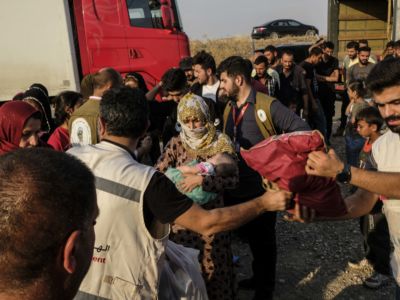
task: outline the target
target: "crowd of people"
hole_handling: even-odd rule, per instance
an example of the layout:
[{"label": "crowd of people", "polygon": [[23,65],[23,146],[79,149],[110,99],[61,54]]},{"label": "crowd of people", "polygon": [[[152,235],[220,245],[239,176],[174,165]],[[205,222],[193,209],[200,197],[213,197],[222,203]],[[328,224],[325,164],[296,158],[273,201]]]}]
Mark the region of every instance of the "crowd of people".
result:
[{"label": "crowd of people", "polygon": [[[273,299],[277,258],[276,227],[277,212],[293,208],[292,220],[303,222],[360,218],[360,230],[364,237],[365,261],[348,263],[355,268],[371,263],[375,273],[364,282],[367,287],[377,288],[392,275],[396,281],[396,299],[400,299],[400,202],[400,150],[400,48],[400,42],[389,42],[380,61],[372,55],[367,41],[349,42],[342,67],[334,56],[334,43],[322,40],[311,46],[308,58],[297,64],[290,49],[279,54],[272,44],[249,59],[238,56],[228,57],[217,65],[212,55],[204,51],[183,59],[178,67],[167,70],[159,83],[149,90],[140,72],[122,75],[111,67],[83,77],[80,91],[65,91],[51,99],[45,85],[36,83],[0,107],[0,258],[3,271],[0,277],[1,299],[171,299],[171,288],[175,296],[191,299],[236,299],[238,288],[255,290],[254,299]],[[310,150],[304,169],[311,176],[327,177],[352,185],[352,194],[344,199],[348,214],[335,218],[322,218],[312,209],[292,201],[294,196],[290,191],[267,189],[263,177],[246,163],[240,153],[269,138],[285,133],[318,130],[329,147],[336,99],[335,83],[339,82],[342,75],[346,92],[343,97],[341,123],[335,135],[344,135],[346,161],[340,160],[332,148],[327,152]],[[180,276],[172,278],[165,267],[173,261],[167,250],[178,249],[175,244],[198,250],[201,280]],[[251,278],[236,282],[230,235],[233,230],[248,242],[253,257]],[[186,269],[178,260],[178,266],[168,269]],[[191,284],[196,292],[186,288]]]}]

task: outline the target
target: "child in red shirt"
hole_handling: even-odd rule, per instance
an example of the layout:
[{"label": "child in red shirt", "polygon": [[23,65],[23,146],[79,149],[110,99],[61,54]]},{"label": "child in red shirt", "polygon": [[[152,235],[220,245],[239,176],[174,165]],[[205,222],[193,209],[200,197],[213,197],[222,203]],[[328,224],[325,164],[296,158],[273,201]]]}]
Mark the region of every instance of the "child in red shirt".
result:
[{"label": "child in red shirt", "polygon": [[47,143],[55,150],[64,152],[70,148],[70,137],[68,129],[68,121],[74,110],[81,106],[83,103],[83,99],[82,95],[76,92],[70,91],[64,91],[54,98],[55,104],[55,115],[57,124],[59,125],[50,137]]},{"label": "child in red shirt", "polygon": [[[373,275],[364,280],[364,285],[370,288],[378,289],[391,275],[390,266],[390,256],[391,248],[387,222],[382,210],[382,201],[378,201],[372,210],[369,214],[360,218],[360,228],[364,238],[364,247],[366,255],[362,262],[368,262],[373,267],[374,271]],[[363,147],[360,153],[360,168],[366,168],[366,166],[371,165],[372,144],[380,137],[381,128],[384,122],[377,108],[373,107],[369,107],[360,111],[356,116],[357,131],[359,135],[366,139]]]}]

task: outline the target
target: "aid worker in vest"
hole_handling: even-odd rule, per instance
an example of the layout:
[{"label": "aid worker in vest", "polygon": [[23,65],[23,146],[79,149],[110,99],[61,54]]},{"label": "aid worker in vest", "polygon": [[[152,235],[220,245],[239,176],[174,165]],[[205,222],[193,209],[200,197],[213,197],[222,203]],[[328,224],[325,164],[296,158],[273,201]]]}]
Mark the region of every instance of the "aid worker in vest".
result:
[{"label": "aid worker in vest", "polygon": [[368,88],[372,93],[373,99],[386,123],[389,130],[378,139],[372,146],[372,159],[370,164],[366,166],[366,170],[356,168],[342,162],[332,149],[328,154],[320,152],[312,152],[309,156],[306,168],[308,174],[335,178],[338,182],[347,183],[359,187],[355,193],[345,199],[348,212],[347,218],[356,218],[368,214],[374,206],[377,201],[383,201],[383,210],[388,223],[390,236],[394,249],[391,258],[391,265],[394,278],[396,282],[396,299],[400,299],[400,177],[400,60],[393,58],[382,61],[373,68],[367,78],[366,83]]},{"label": "aid worker in vest", "polygon": [[124,87],[120,89],[106,91],[100,103],[100,126],[101,142],[97,144],[71,148],[68,152],[86,163],[95,175],[98,204],[100,213],[95,228],[96,237],[91,266],[81,285],[76,299],[164,299],[158,293],[161,272],[164,264],[164,254],[169,232],[169,223],[173,223],[204,235],[208,235],[233,229],[253,219],[266,211],[284,210],[290,202],[291,194],[285,191],[267,192],[251,201],[231,207],[205,210],[177,190],[174,184],[163,174],[150,167],[137,162],[134,154],[138,141],[145,133],[149,125],[147,101],[144,94],[139,90]]},{"label": "aid worker in vest", "polygon": [[[231,205],[239,203],[243,203],[264,193],[261,175],[249,168],[239,154],[240,148],[248,149],[272,135],[288,132],[310,130],[309,126],[300,118],[277,100],[266,95],[255,91],[252,87],[249,70],[244,59],[237,56],[232,56],[221,62],[218,69],[221,83],[220,88],[231,100],[224,110],[224,132],[232,139],[239,157],[239,185],[237,189],[229,191],[226,197],[225,205]],[[253,277],[239,282],[239,288],[250,289],[255,289],[255,299],[272,299],[275,282],[276,254],[276,241],[275,234],[276,212],[268,212],[239,229],[248,240],[253,256]]]},{"label": "aid worker in vest", "polygon": [[109,89],[122,86],[123,82],[121,75],[115,70],[111,68],[104,68],[93,75],[93,89],[94,87],[93,95],[89,97],[89,99],[73,113],[69,121],[70,142],[72,146],[95,144],[99,142],[98,129],[99,106],[103,93]]}]

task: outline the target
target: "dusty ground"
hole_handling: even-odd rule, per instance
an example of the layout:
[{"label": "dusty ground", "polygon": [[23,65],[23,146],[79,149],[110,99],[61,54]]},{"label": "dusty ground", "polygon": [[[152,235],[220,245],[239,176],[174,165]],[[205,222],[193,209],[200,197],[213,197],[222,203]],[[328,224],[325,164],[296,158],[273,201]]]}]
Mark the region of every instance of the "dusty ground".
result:
[{"label": "dusty ground", "polygon": [[[372,275],[372,270],[368,267],[361,269],[352,269],[348,267],[348,260],[363,259],[362,241],[357,220],[333,222],[325,222],[309,224],[291,223],[284,221],[281,214],[277,223],[278,258],[277,269],[277,279],[275,299],[369,299],[394,299],[394,284],[391,280],[384,286],[377,290],[366,289],[362,284],[362,280]],[[238,280],[251,276],[251,256],[248,246],[236,237],[233,248],[234,254],[240,256],[239,264],[237,268]],[[332,138],[332,145],[343,158],[344,155],[344,137]],[[240,291],[239,300],[252,299],[252,292],[246,291]],[[344,194],[348,194],[348,188],[343,186],[342,190]]]}]

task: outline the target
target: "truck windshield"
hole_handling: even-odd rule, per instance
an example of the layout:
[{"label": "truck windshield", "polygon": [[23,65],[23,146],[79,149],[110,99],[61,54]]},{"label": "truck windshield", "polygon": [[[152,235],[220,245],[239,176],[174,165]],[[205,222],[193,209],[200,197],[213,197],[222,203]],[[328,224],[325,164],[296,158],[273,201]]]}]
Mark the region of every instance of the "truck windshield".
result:
[{"label": "truck windshield", "polygon": [[180,13],[179,8],[175,0],[171,0],[171,7],[173,11],[175,20],[175,24],[174,25],[177,30],[181,31],[183,30],[182,25]]},{"label": "truck windshield", "polygon": [[[130,21],[131,26],[137,27],[148,28],[157,28],[161,29],[164,28],[163,26],[161,10],[161,4],[159,0],[126,0]],[[174,0],[170,0],[171,6],[174,13],[175,25],[177,29],[181,29],[179,17],[179,13],[175,4]]]},{"label": "truck windshield", "polygon": [[155,0],[126,0],[127,4],[131,26],[137,27],[150,28],[163,28],[161,14],[161,5],[159,1]]}]

